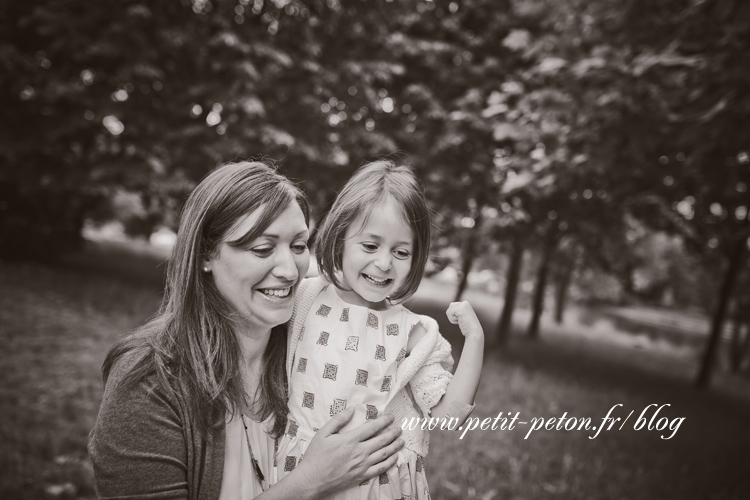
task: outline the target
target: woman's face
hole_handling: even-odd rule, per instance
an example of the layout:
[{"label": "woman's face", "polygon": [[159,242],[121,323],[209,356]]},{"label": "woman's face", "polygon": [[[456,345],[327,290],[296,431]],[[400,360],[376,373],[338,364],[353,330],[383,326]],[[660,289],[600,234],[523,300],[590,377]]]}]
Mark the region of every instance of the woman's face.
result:
[{"label": "woman's face", "polygon": [[250,328],[261,332],[286,322],[291,317],[296,286],[305,275],[309,266],[309,251],[307,245],[309,234],[303,213],[297,202],[293,200],[259,237],[249,243],[246,247],[236,248],[225,243],[240,238],[254,227],[260,215],[262,207],[239,219],[223,238],[214,257],[206,263],[213,276],[215,284],[224,298],[241,316]]}]

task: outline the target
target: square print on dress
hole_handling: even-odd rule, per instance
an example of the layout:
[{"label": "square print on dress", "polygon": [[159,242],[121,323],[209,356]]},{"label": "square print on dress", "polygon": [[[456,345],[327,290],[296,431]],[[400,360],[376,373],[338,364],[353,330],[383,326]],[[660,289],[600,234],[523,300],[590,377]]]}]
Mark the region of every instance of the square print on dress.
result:
[{"label": "square print on dress", "polygon": [[337,376],[338,366],[329,363],[325,363],[325,366],[323,374],[323,378],[329,379],[335,381]]},{"label": "square print on dress", "polygon": [[324,304],[321,304],[319,308],[316,312],[316,314],[323,317],[327,317],[331,310],[331,307]]},{"label": "square print on dress", "polygon": [[358,369],[357,368],[356,373],[355,385],[365,386],[366,388],[369,374],[367,370]]},{"label": "square print on dress", "polygon": [[356,351],[358,351],[358,348],[360,337],[356,336],[348,336],[346,341],[345,350]]},{"label": "square print on dress", "polygon": [[344,399],[334,398],[333,403],[330,408],[330,416],[334,416],[335,415],[339,412],[345,409],[347,404],[347,400]]},{"label": "square print on dress", "polygon": [[312,409],[314,409],[314,394],[309,392],[304,392],[303,394],[302,407]]}]

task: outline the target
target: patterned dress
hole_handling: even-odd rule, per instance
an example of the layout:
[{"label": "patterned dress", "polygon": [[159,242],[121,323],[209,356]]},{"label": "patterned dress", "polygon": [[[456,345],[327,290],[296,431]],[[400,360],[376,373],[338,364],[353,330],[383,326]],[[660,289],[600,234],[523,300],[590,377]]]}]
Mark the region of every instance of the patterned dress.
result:
[{"label": "patterned dress", "polygon": [[[341,432],[357,427],[368,420],[377,418],[397,393],[393,390],[398,363],[405,358],[409,333],[420,321],[418,316],[399,305],[382,312],[344,302],[330,284],[317,297],[305,322],[304,330],[298,346],[290,383],[289,417],[286,432],[280,441],[277,456],[280,478],[289,473],[302,460],[306,449],[315,432],[343,409],[353,407],[355,412],[351,421]],[[336,499],[429,499],[422,457],[404,448],[398,455],[398,465],[380,476],[337,494]]]}]

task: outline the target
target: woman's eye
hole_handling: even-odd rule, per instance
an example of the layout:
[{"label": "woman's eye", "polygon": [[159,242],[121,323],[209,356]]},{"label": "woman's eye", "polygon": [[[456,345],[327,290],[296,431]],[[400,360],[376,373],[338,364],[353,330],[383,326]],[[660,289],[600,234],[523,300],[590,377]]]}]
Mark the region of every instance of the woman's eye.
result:
[{"label": "woman's eye", "polygon": [[302,242],[304,243],[297,243],[292,245],[291,247],[293,252],[297,254],[301,254],[308,250],[308,246],[306,242]]},{"label": "woman's eye", "polygon": [[365,250],[371,252],[376,251],[377,249],[377,245],[369,243],[363,243],[362,245]]},{"label": "woman's eye", "polygon": [[270,255],[273,251],[273,247],[267,246],[264,246],[260,247],[255,247],[250,249],[253,253],[259,256],[264,257]]}]

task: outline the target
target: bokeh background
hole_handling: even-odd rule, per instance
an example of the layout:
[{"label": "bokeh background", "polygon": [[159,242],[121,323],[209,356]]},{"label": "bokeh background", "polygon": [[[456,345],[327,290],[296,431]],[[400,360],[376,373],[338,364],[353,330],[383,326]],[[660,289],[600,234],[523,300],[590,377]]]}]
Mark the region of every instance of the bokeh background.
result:
[{"label": "bokeh background", "polygon": [[[519,412],[522,419],[570,416],[598,421],[617,403],[620,418],[634,411],[626,428],[593,435],[584,431],[537,431],[524,440],[529,426],[504,431],[434,432],[427,468],[434,499],[750,499],[750,251],[750,4],[742,0],[166,0],[1,0],[0,15],[0,499],[96,498],[85,444],[101,399],[100,364],[113,339],[143,322],[157,309],[175,222],[186,195],[211,168],[230,159],[265,159],[302,185],[320,219],[351,172],[365,162],[385,155],[414,167],[425,184],[436,226],[427,278],[409,305],[437,318],[459,354],[461,334],[443,319],[446,304],[459,297],[472,301],[484,324],[488,345],[476,417]],[[685,418],[672,440],[631,425],[649,404],[666,404],[653,424]]]}]

